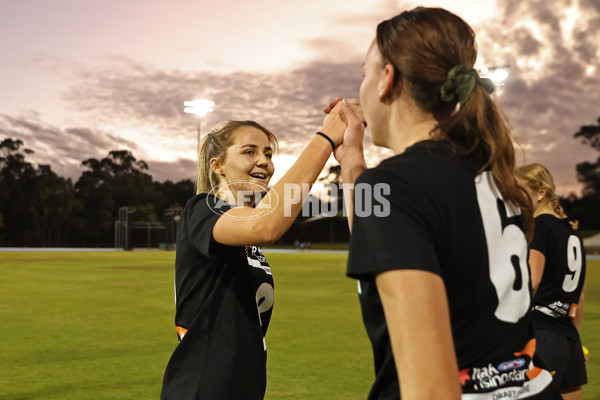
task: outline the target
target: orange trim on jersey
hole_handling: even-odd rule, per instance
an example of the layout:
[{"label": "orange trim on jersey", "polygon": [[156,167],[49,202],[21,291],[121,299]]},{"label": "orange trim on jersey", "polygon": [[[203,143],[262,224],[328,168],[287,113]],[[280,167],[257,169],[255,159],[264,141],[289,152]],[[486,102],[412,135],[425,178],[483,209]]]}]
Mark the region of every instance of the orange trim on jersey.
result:
[{"label": "orange trim on jersey", "polygon": [[570,309],[568,313],[568,315],[571,319],[575,319],[577,314],[578,306],[578,304],[576,303],[572,303]]},{"label": "orange trim on jersey", "polygon": [[517,357],[525,355],[530,357],[531,361],[527,375],[530,381],[531,380],[538,376],[543,370],[537,367],[533,363],[533,357],[535,352],[536,344],[536,339],[534,338],[527,342],[527,343],[523,350],[519,352],[514,353]]},{"label": "orange trim on jersey", "polygon": [[187,332],[188,330],[182,327],[178,326],[176,326],[176,330],[179,337],[179,340],[182,340],[184,336]]}]

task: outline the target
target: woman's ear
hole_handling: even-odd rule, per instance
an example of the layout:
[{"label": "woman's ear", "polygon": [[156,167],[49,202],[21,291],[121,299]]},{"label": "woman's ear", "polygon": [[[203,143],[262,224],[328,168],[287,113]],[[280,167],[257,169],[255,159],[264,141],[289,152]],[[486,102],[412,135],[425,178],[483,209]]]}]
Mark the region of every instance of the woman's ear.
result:
[{"label": "woman's ear", "polygon": [[[394,67],[391,63],[387,63],[384,68],[382,80],[381,79],[379,90],[379,100],[384,103],[388,100],[392,99],[400,94],[401,90],[401,80],[395,75],[398,73]],[[399,89],[396,94],[395,87],[395,83],[397,82]]]},{"label": "woman's ear", "polygon": [[209,165],[211,169],[214,173],[218,175],[222,175],[223,174],[221,162],[216,158],[211,158],[209,162]]},{"label": "woman's ear", "polygon": [[537,198],[538,202],[540,202],[545,198],[546,198],[547,193],[547,189],[546,187],[542,187],[538,190],[537,194]]}]

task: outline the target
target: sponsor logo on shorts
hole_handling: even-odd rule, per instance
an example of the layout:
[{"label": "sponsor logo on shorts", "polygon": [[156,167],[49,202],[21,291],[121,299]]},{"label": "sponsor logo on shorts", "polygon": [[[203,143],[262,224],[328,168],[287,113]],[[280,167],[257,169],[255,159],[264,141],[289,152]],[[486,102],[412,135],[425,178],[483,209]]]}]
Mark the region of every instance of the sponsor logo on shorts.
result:
[{"label": "sponsor logo on shorts", "polygon": [[498,368],[499,371],[507,371],[520,368],[524,366],[526,361],[522,358],[520,358],[513,360],[504,362],[499,365]]},{"label": "sponsor logo on shorts", "polygon": [[[479,368],[473,368],[472,371],[471,378],[475,383],[474,388],[476,391],[483,390],[487,390],[495,388],[500,388],[510,383],[521,383],[527,380],[527,369],[516,370],[514,366],[510,371],[496,369],[491,363],[487,367]],[[516,360],[508,362],[511,363]]]}]

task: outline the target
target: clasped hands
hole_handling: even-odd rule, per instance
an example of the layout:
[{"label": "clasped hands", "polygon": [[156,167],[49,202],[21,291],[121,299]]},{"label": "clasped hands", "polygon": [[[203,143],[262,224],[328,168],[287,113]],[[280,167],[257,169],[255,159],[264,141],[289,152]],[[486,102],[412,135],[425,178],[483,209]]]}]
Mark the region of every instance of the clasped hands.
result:
[{"label": "clasped hands", "polygon": [[345,99],[338,97],[322,110],[327,114],[323,122],[322,132],[328,135],[334,142],[336,146],[334,153],[336,160],[341,164],[353,155],[363,160],[363,140],[366,123],[361,107],[357,99]]}]

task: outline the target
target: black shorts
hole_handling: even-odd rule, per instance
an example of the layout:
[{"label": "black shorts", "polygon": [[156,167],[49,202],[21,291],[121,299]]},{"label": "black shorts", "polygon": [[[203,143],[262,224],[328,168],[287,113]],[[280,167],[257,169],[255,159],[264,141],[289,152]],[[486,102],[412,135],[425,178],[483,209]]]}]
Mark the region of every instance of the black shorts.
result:
[{"label": "black shorts", "polygon": [[587,383],[587,377],[585,364],[581,342],[577,340],[573,340],[566,337],[556,331],[535,329],[536,343],[536,358],[540,360],[541,366],[553,374],[554,382],[560,390],[566,390],[575,388],[583,385]]}]

